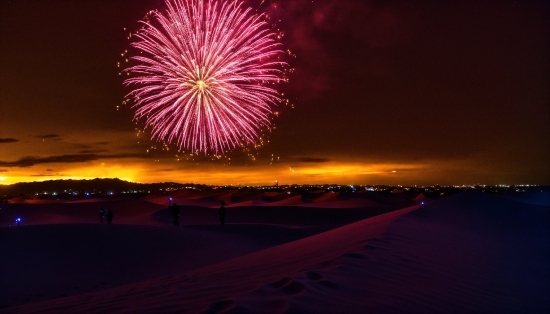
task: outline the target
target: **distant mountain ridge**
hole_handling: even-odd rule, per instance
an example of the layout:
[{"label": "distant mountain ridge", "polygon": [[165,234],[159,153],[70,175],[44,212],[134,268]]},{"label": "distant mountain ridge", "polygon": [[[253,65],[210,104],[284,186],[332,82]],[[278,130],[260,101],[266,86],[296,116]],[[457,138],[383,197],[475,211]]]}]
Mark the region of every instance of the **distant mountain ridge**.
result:
[{"label": "distant mountain ridge", "polygon": [[25,182],[8,185],[0,185],[0,197],[19,195],[23,194],[26,195],[40,193],[46,193],[50,194],[55,192],[56,194],[75,192],[82,193],[120,193],[126,191],[155,191],[170,189],[177,189],[190,186],[197,186],[194,184],[184,184],[172,182],[156,183],[142,183],[130,182],[115,178],[107,178],[103,179],[97,178],[89,180],[54,180],[35,182]]}]

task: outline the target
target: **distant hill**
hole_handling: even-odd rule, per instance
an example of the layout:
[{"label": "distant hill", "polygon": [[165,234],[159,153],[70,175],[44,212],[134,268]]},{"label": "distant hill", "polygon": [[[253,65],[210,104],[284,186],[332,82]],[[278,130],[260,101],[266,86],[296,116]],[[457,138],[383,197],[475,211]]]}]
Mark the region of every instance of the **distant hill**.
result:
[{"label": "distant hill", "polygon": [[75,192],[80,193],[108,194],[109,193],[118,194],[124,192],[142,191],[155,193],[169,189],[179,189],[184,187],[197,186],[193,184],[185,184],[170,182],[145,184],[130,182],[118,179],[101,179],[98,178],[90,180],[55,180],[36,182],[17,183],[12,185],[0,185],[0,197],[23,195],[32,195],[37,193],[41,194],[46,193],[50,194],[54,192],[58,194]]}]

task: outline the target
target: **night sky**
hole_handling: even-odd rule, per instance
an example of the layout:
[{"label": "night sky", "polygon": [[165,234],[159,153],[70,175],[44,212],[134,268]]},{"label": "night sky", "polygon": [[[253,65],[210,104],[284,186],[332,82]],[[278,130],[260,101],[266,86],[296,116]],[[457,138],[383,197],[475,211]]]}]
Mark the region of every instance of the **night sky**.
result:
[{"label": "night sky", "polygon": [[150,9],[164,10],[164,0],[0,0],[0,184],[55,179],[113,177],[139,182],[175,181],[214,184],[271,184],[278,179],[280,184],[305,183],[375,184],[550,184],[550,88],[549,75],[550,1],[413,1],[305,0],[271,1],[250,0],[246,3],[261,12],[266,12],[285,34],[282,43],[297,56],[289,61],[295,72],[281,89],[294,106],[281,106],[267,145],[247,152],[236,150],[221,160],[178,154],[176,147],[148,141],[148,132],[137,134],[143,126],[134,122],[132,108],[121,104],[128,89],[123,86],[117,63],[121,61],[121,52],[129,48],[128,32],[138,29],[138,22]]}]

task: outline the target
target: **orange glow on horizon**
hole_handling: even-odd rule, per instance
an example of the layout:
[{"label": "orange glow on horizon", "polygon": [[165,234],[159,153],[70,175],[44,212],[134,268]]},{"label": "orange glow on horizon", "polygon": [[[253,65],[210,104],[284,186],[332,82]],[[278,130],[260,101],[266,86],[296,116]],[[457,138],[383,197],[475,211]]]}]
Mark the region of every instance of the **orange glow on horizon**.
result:
[{"label": "orange glow on horizon", "polygon": [[217,185],[272,185],[277,178],[280,185],[293,184],[421,184],[424,177],[435,178],[440,182],[444,182],[439,178],[445,178],[444,172],[450,169],[449,165],[445,165],[433,163],[363,163],[354,161],[342,162],[333,161],[324,163],[295,163],[291,166],[282,163],[270,165],[235,165],[227,166],[218,163],[190,164],[175,163],[171,162],[150,164],[139,161],[128,160],[123,163],[116,160],[104,160],[96,162],[83,164],[58,164],[51,167],[57,169],[53,172],[44,171],[42,166],[36,166],[24,168],[12,168],[2,177],[1,184],[11,184],[22,182],[74,179],[117,178],[128,181],[147,183],[164,182],[195,183]]},{"label": "orange glow on horizon", "polygon": [[[33,139],[34,155],[39,162],[28,166],[24,163],[20,166],[13,165],[0,167],[0,185],[24,182],[73,179],[118,178],[125,181],[146,183],[171,182],[219,185],[271,185],[278,179],[280,185],[293,184],[387,184],[393,185],[438,184],[498,184],[503,182],[541,184],[546,182],[517,181],[518,176],[513,173],[501,172],[496,167],[492,168],[475,159],[449,159],[401,161],[343,156],[325,155],[321,158],[300,158],[301,156],[288,156],[284,158],[272,154],[268,160],[265,155],[259,159],[252,155],[235,162],[230,158],[213,158],[207,161],[180,153],[158,153],[159,159],[146,158],[132,150],[121,150],[130,138],[136,137],[134,132],[122,132],[111,137],[117,141],[110,140],[107,134],[99,133],[95,139],[99,144],[100,149],[119,152],[113,155],[89,152],[96,159],[80,162],[43,162],[40,156],[60,156],[71,155],[75,148],[70,141],[57,141],[51,140],[44,142]],[[13,149],[2,151],[1,161],[17,161],[21,158],[17,152],[24,151],[28,145],[22,142],[12,144]],[[144,149],[143,156],[151,154],[145,150],[156,148],[153,144],[139,147]],[[168,148],[159,146],[156,150],[163,151]]]}]

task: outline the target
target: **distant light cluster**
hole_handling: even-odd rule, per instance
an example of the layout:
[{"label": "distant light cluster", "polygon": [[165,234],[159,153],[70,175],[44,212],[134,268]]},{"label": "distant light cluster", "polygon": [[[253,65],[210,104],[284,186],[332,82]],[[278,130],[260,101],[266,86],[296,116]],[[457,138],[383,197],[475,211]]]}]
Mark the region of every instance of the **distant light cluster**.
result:
[{"label": "distant light cluster", "polygon": [[277,39],[279,35],[270,30],[263,15],[255,15],[239,1],[197,0],[166,0],[167,10],[165,14],[155,11],[150,12],[144,21],[142,29],[128,38],[138,38],[131,44],[140,53],[130,58],[138,63],[125,69],[128,76],[123,85],[136,87],[127,94],[125,102],[132,100],[135,111],[134,120],[145,120],[145,128],[151,128],[151,135],[154,140],[175,144],[182,151],[219,155],[238,147],[255,146],[262,142],[261,132],[271,128],[272,108],[283,101],[276,85],[287,80],[287,64],[281,58],[285,53]]}]

